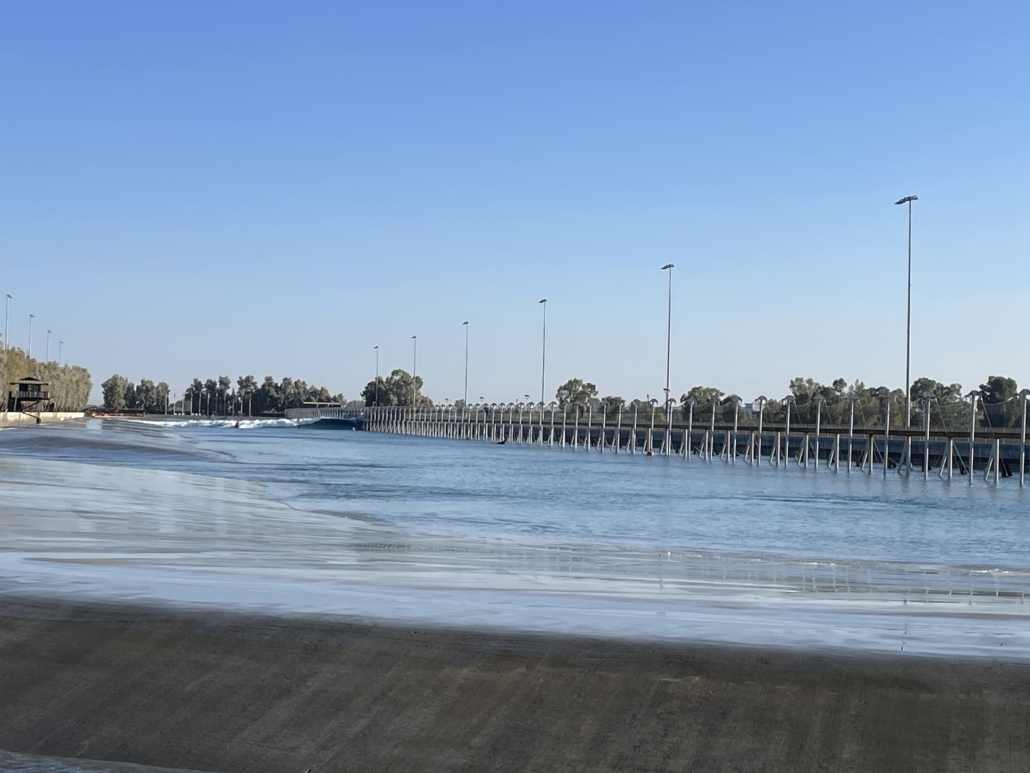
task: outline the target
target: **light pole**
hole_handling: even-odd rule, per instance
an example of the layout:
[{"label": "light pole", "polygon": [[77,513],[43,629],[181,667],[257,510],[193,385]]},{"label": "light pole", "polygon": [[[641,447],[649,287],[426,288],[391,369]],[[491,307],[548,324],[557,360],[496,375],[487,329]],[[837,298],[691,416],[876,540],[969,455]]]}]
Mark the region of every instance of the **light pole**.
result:
[{"label": "light pole", "polygon": [[59,367],[61,367],[63,359],[63,341],[59,341]]},{"label": "light pole", "polygon": [[466,320],[463,324],[465,331],[465,367],[464,390],[464,404],[467,408],[468,402],[468,367],[469,345],[469,324]]},{"label": "light pole", "polygon": [[908,251],[907,314],[906,347],[906,378],[905,401],[905,415],[904,426],[910,428],[911,410],[910,387],[911,386],[910,371],[911,329],[911,295],[912,255],[911,247],[912,243],[912,202],[918,200],[918,195],[909,195],[895,202],[896,205],[908,204]]},{"label": "light pole", "polygon": [[47,332],[45,353],[45,362],[49,363],[49,342],[52,331],[48,329]]},{"label": "light pole", "polygon": [[670,263],[663,266],[661,270],[668,271],[668,304],[667,327],[667,358],[666,377],[664,391],[665,391],[666,403],[668,403],[670,394],[670,378],[671,356],[671,307],[672,285],[672,270],[675,265]]},{"label": "light pole", "polygon": [[544,402],[545,388],[546,354],[546,310],[547,299],[543,298],[538,303],[543,305],[543,322],[542,345],[542,360],[541,383],[541,402]]},{"label": "light pole", "polygon": [[376,365],[375,371],[374,392],[374,405],[378,406],[378,391],[379,369],[379,345],[374,346]]},{"label": "light pole", "polygon": [[417,336],[413,335],[411,338],[413,342],[413,370],[412,374],[413,404],[414,407],[417,403],[417,392],[418,392],[416,379],[417,369]]},{"label": "light pole", "polygon": [[32,321],[34,318],[34,314],[29,314],[29,324],[28,347],[28,358],[31,359],[32,332]]},{"label": "light pole", "polygon": [[6,294],[5,309],[5,319],[4,342],[4,348],[5,350],[9,348],[9,336],[8,332],[9,322],[9,303],[13,296],[9,294]]}]

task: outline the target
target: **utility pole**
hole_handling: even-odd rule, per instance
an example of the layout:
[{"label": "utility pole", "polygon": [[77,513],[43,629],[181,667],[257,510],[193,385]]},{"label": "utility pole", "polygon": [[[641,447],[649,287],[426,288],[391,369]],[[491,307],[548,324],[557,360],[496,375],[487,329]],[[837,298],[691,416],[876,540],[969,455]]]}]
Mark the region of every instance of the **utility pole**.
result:
[{"label": "utility pole", "polygon": [[469,345],[469,321],[464,321],[463,325],[465,329],[465,367],[464,390],[464,405],[467,409],[468,401],[468,379]]},{"label": "utility pole", "polygon": [[674,265],[670,263],[663,266],[661,270],[668,271],[668,303],[667,326],[667,352],[666,375],[664,391],[665,393],[665,410],[669,411],[670,393],[671,353],[671,308],[672,286],[672,276]]},{"label": "utility pole", "polygon": [[544,403],[545,391],[546,354],[546,310],[547,299],[543,298],[538,303],[543,305],[543,322],[542,345],[542,359],[541,382],[541,403]]},{"label": "utility pole", "polygon": [[910,390],[911,386],[910,369],[911,335],[911,287],[912,265],[912,202],[918,200],[918,196],[910,195],[895,202],[896,205],[908,204],[908,261],[907,304],[906,353],[905,413],[904,426],[909,429],[911,421],[911,401]]},{"label": "utility pole", "polygon": [[9,303],[13,296],[6,293],[5,312],[4,348],[5,352],[9,347]]}]

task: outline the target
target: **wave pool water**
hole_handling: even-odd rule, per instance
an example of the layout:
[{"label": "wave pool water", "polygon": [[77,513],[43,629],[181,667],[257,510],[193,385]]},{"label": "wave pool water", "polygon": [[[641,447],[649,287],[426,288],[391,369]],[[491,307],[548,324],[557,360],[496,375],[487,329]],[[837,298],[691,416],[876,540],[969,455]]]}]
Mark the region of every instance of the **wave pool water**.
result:
[{"label": "wave pool water", "polygon": [[239,433],[232,422],[134,422],[105,420],[0,433],[0,592],[320,615],[456,626],[751,644],[1016,657],[1030,656],[1030,565],[1024,536],[1028,498],[1019,488],[791,469],[552,449],[321,430],[275,422]]}]

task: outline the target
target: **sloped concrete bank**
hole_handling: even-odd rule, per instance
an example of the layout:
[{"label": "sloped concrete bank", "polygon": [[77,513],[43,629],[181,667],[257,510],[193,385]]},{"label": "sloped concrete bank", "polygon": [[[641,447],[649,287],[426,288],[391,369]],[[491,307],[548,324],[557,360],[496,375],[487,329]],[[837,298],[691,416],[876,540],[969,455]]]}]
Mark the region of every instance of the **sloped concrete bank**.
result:
[{"label": "sloped concrete bank", "polygon": [[0,604],[0,746],[9,751],[203,770],[258,771],[654,770],[1021,771],[1030,769],[1030,666],[1019,662],[830,655],[788,650],[668,645],[591,639],[417,629],[328,620],[287,619],[7,599]]},{"label": "sloped concrete bank", "polygon": [[42,423],[58,422],[84,418],[85,414],[81,412],[54,412],[28,413],[0,411],[0,427]]}]

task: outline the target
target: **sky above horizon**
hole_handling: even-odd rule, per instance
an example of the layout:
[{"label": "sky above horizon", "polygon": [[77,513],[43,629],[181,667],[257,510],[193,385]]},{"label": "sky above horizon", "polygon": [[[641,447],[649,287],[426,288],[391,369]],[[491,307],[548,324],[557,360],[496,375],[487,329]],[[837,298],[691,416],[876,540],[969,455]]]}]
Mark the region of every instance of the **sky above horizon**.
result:
[{"label": "sky above horizon", "polygon": [[705,384],[745,397],[784,395],[793,376],[904,386],[907,213],[894,201],[914,193],[912,374],[973,388],[994,373],[1030,386],[1030,366],[1019,336],[1026,322],[1030,195],[1030,5],[1023,3],[629,3],[151,4],[8,4],[0,32],[0,296],[10,293],[10,343],[26,348],[32,312],[34,356],[64,340],[64,360],[89,367],[95,388],[112,373],[167,382],[179,393],[195,377],[289,375],[355,397],[374,374],[377,344],[381,373],[412,368],[413,334],[426,393],[438,401],[462,397],[466,319],[470,330],[469,397],[494,402],[540,397],[541,298],[547,298],[547,400],[566,379],[578,376],[627,399],[660,395],[665,380],[667,263],[673,263],[672,394]]}]

